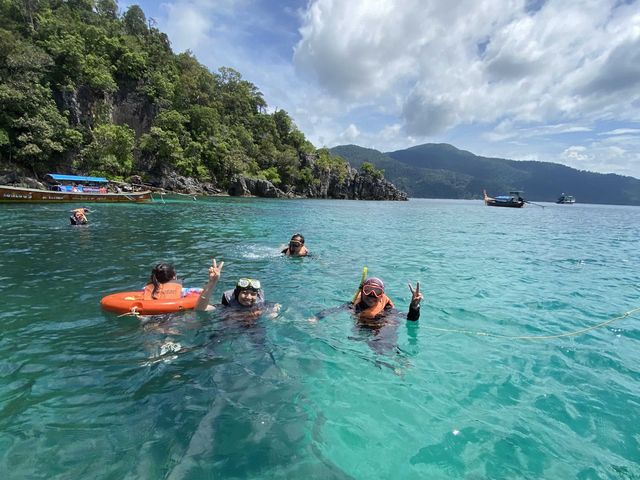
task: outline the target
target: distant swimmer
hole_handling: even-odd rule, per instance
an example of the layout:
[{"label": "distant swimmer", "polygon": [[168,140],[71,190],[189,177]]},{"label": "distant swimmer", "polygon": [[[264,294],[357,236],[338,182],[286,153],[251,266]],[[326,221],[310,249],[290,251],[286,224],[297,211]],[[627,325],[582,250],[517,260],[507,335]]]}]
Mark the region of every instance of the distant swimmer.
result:
[{"label": "distant swimmer", "polygon": [[300,257],[310,255],[307,249],[304,245],[305,241],[303,236],[299,233],[295,233],[291,238],[287,247],[280,252],[286,256],[293,256]]},{"label": "distant swimmer", "polygon": [[[266,314],[272,317],[276,316],[280,309],[280,304],[266,303],[265,298],[264,291],[259,280],[250,278],[240,278],[237,282],[234,289],[228,290],[223,293],[220,306],[227,307],[236,312],[243,318],[256,318],[264,314]],[[215,288],[220,277],[224,262],[218,264],[214,258],[211,267],[209,267],[209,281],[205,286],[196,305],[195,310],[206,311],[216,310],[216,306],[210,304],[210,298]]]},{"label": "distant swimmer", "polygon": [[88,219],[86,214],[92,212],[86,207],[76,209],[72,210],[72,214],[70,217],[70,221],[71,225],[84,225],[88,224]]}]

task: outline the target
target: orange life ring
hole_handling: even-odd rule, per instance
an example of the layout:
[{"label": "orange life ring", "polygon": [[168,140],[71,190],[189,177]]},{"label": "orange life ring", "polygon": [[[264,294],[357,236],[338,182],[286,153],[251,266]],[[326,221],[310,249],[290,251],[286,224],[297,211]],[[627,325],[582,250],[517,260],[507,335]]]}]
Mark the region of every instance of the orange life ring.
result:
[{"label": "orange life ring", "polygon": [[100,303],[103,309],[123,314],[128,313],[135,313],[143,315],[153,315],[177,312],[180,311],[194,309],[199,298],[201,289],[189,289],[186,296],[181,298],[172,300],[156,299],[143,299],[143,291],[123,292],[116,293],[103,297]]}]

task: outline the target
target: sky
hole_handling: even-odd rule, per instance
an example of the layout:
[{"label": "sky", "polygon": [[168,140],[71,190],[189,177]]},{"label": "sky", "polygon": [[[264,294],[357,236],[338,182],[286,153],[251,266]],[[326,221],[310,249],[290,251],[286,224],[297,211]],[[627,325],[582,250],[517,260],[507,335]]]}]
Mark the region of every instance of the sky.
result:
[{"label": "sky", "polygon": [[175,53],[189,50],[214,73],[222,66],[234,68],[260,89],[271,111],[284,108],[316,148],[352,144],[387,152],[427,143],[447,143],[481,156],[560,163],[582,170],[640,177],[640,0],[217,0],[119,0],[121,13],[136,2],[168,37]]}]

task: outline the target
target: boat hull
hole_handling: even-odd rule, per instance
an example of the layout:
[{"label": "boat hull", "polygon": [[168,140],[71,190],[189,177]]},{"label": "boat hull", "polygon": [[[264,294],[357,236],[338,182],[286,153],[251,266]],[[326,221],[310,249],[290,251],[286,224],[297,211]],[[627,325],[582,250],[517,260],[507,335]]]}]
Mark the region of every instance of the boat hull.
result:
[{"label": "boat hull", "polygon": [[486,190],[483,190],[483,193],[485,205],[495,207],[520,208],[524,207],[525,201],[518,195],[522,192],[514,191],[509,193],[516,196],[500,196],[495,198],[488,196]]},{"label": "boat hull", "polygon": [[151,201],[151,192],[147,191],[124,193],[73,192],[62,192],[16,187],[2,185],[0,188],[0,203],[86,203],[90,202],[109,203],[119,203],[124,202],[129,203],[146,202]]},{"label": "boat hull", "polygon": [[491,200],[485,200],[485,202],[487,206],[498,207],[517,208],[521,208],[524,206],[524,202],[502,202]]}]

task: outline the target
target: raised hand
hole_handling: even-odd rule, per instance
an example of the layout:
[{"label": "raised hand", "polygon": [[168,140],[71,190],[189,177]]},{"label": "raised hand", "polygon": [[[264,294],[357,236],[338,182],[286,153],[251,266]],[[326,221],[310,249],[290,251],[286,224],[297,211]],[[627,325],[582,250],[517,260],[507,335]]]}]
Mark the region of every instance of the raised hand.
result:
[{"label": "raised hand", "polygon": [[212,266],[209,267],[209,281],[216,280],[221,276],[221,272],[224,264],[224,261],[220,262],[219,266],[215,259],[214,257],[212,260]]},{"label": "raised hand", "polygon": [[412,295],[411,304],[415,306],[418,306],[423,298],[424,298],[422,294],[420,292],[420,284],[418,281],[416,284],[415,290],[410,282],[408,285]]}]

